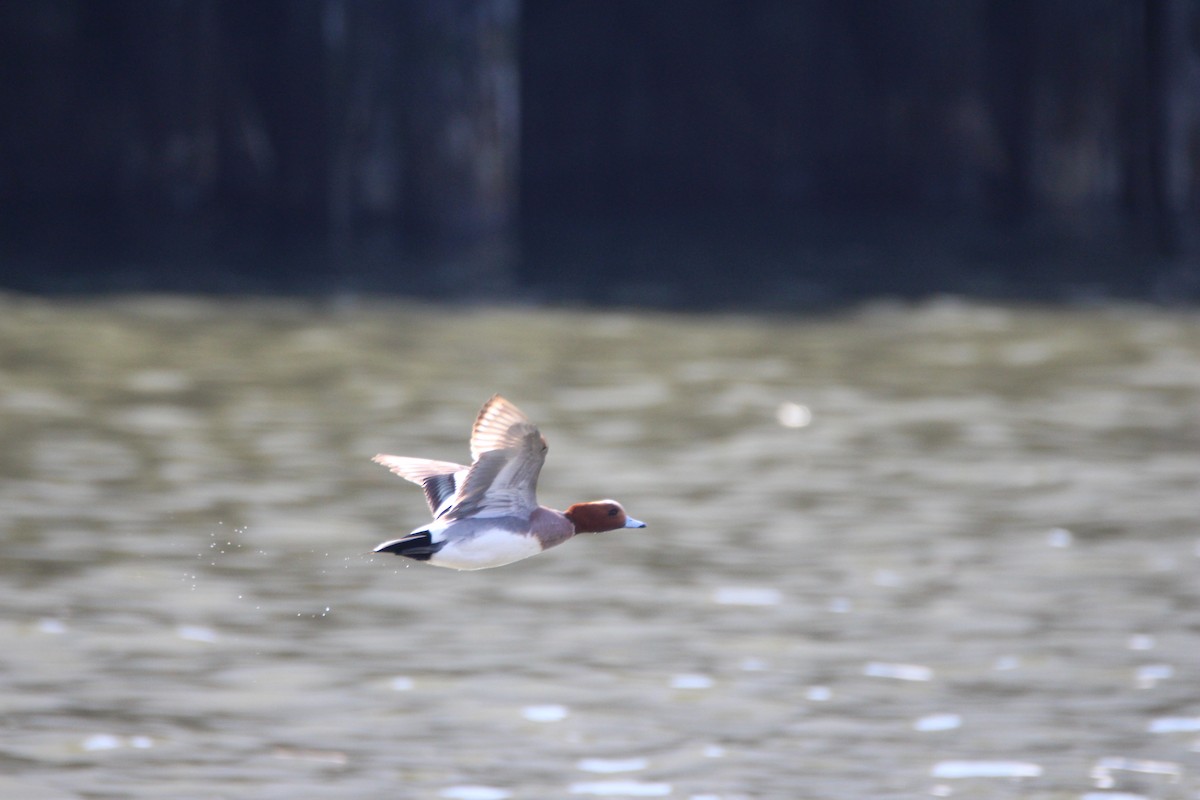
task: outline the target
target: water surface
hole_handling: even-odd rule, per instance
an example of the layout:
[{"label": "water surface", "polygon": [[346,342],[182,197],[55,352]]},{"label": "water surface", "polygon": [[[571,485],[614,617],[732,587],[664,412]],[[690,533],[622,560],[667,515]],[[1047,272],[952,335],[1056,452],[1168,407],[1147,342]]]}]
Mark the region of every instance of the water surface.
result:
[{"label": "water surface", "polygon": [[[1194,798],[1200,790],[1200,322],[1194,315],[1132,307],[1043,311],[938,301],[813,319],[437,308],[409,305],[137,298],[71,302],[0,298],[0,702],[0,796],[19,798],[513,798],[665,796],[696,799],[873,797]],[[368,462],[379,451],[461,461],[474,412],[491,393],[502,392],[538,421],[551,446],[539,496],[551,506],[612,495],[650,528],[581,538],[526,562],[475,574],[440,570],[368,550],[426,520],[421,492]]]}]

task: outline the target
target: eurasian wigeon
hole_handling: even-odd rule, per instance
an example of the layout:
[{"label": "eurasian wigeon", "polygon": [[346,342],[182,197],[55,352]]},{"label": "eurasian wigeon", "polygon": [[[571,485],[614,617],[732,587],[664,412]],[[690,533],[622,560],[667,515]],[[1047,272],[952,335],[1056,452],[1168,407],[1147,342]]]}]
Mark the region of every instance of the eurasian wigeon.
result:
[{"label": "eurasian wigeon", "polygon": [[497,567],[526,558],[562,543],[578,533],[645,527],[645,523],[628,516],[622,506],[612,499],[573,504],[564,513],[538,504],[535,494],[537,480],[549,446],[537,427],[514,405],[497,394],[484,404],[473,426],[470,442],[472,461],[470,467],[450,462],[381,454],[372,459],[394,473],[423,487],[434,520],[401,538],[381,543],[373,552],[391,553],[451,569],[472,570]]}]

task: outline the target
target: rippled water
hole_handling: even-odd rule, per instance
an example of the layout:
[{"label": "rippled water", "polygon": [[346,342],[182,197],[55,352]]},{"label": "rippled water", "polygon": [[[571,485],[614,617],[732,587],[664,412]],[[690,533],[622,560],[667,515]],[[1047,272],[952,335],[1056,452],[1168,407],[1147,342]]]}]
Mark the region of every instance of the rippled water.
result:
[{"label": "rippled water", "polygon": [[[766,318],[169,299],[52,302],[0,298],[0,700],[0,796],[16,798],[451,798],[668,797],[701,799],[874,797],[1195,798],[1200,790],[1200,324],[1196,315],[1131,308],[1038,311],[942,302],[813,319]],[[539,422],[552,447],[539,494],[550,505],[613,495],[650,528],[582,538],[530,560],[492,571],[457,573],[367,552],[426,519],[421,492],[367,461],[377,451],[463,460],[472,416],[493,391],[506,394]]]}]

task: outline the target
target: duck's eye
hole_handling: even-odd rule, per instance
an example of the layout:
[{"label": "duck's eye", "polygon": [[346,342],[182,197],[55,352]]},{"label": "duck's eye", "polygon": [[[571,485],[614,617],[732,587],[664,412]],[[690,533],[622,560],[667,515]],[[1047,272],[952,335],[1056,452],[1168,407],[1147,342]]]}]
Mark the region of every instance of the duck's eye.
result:
[{"label": "duck's eye", "polygon": [[618,513],[618,509],[615,507],[609,507],[607,514],[610,517],[615,517]]}]

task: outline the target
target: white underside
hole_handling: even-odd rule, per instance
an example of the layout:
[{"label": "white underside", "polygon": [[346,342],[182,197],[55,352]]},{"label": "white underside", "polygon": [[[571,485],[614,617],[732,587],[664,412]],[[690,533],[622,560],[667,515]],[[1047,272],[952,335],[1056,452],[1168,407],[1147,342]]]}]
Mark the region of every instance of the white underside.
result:
[{"label": "white underside", "polygon": [[492,530],[464,539],[458,539],[447,544],[431,557],[427,564],[461,570],[475,570],[502,566],[541,553],[543,548],[535,536],[517,534],[504,530]]}]

